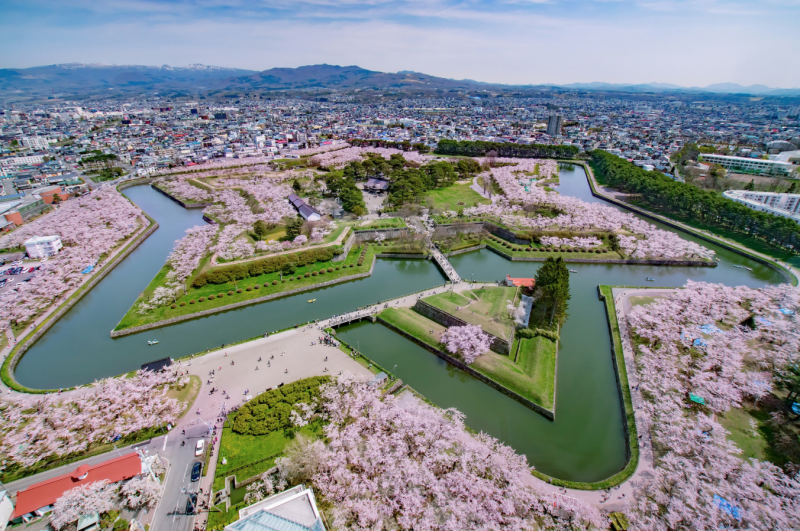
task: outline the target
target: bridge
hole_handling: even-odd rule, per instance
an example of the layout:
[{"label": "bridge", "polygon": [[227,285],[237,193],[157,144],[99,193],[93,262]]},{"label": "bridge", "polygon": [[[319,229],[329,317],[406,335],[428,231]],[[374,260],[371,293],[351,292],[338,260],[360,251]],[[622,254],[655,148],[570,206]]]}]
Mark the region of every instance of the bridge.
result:
[{"label": "bridge", "polygon": [[451,282],[454,284],[461,282],[461,278],[443,254],[435,247],[433,246],[429,249],[432,255],[442,270]]}]

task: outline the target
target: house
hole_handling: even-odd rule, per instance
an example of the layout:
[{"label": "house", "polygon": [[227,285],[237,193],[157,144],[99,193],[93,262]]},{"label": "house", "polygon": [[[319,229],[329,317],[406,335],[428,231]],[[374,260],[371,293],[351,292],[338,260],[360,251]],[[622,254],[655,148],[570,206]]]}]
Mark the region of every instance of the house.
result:
[{"label": "house", "polygon": [[10,498],[10,494],[0,485],[0,531],[5,531],[10,520],[14,512],[14,504]]},{"label": "house", "polygon": [[58,196],[60,201],[66,201],[71,196],[63,190],[61,186],[55,185],[57,186],[49,186],[37,189],[35,193],[39,195],[46,204],[53,204],[55,196]]},{"label": "house", "polygon": [[225,527],[225,531],[326,531],[321,516],[317,508],[313,491],[303,485],[299,485],[293,488],[270,497],[244,508],[239,511],[239,520]]},{"label": "house", "polygon": [[533,288],[535,284],[535,278],[513,278],[507,275],[505,281],[507,286],[512,287],[520,287]]},{"label": "house", "polygon": [[48,511],[53,504],[67,491],[76,487],[105,480],[111,483],[115,483],[132,478],[142,473],[142,462],[137,453],[133,452],[95,465],[83,464],[70,473],[66,474],[32,485],[24,490],[17,492],[16,507],[11,520],[27,521]]},{"label": "house", "polygon": [[62,246],[60,237],[56,235],[40,237],[36,236],[24,242],[29,258],[40,258],[49,257],[55,255]]},{"label": "house", "polygon": [[364,190],[368,191],[377,192],[384,192],[388,190],[389,186],[389,182],[386,180],[373,178],[369,178],[364,186]]},{"label": "house", "polygon": [[322,216],[316,209],[305,203],[305,201],[295,194],[290,194],[288,197],[288,201],[297,209],[299,214],[307,221],[316,221],[320,220]]}]

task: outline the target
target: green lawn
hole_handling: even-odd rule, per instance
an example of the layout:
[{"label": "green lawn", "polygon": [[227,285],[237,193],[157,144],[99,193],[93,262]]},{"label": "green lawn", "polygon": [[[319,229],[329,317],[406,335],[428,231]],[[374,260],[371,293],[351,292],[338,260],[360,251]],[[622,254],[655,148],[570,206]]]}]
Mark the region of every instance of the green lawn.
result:
[{"label": "green lawn", "polygon": [[493,239],[485,239],[482,243],[507,255],[514,257],[527,257],[534,258],[561,257],[565,260],[574,259],[607,260],[618,260],[623,258],[618,253],[611,251],[604,253],[574,252],[548,252],[540,250],[533,250],[515,251],[514,248],[529,249],[528,247],[518,246],[508,247],[504,246]]},{"label": "green lawn", "polygon": [[632,306],[641,306],[650,304],[655,301],[662,297],[650,296],[635,296],[629,298],[630,302]]},{"label": "green lawn", "polygon": [[551,411],[554,403],[556,354],[556,343],[542,336],[531,339],[521,339],[519,343],[519,351],[517,363],[510,357],[490,352],[479,356],[471,366],[475,369],[511,390]]},{"label": "green lawn", "polygon": [[[334,263],[330,261],[319,262],[298,268],[291,277],[281,279],[281,274],[277,272],[249,278],[233,283],[217,285],[209,284],[200,288],[188,288],[187,294],[177,299],[177,306],[174,310],[169,306],[162,306],[144,315],[138,314],[137,305],[147,298],[157,286],[162,285],[168,268],[164,267],[127,312],[115,329],[120,330],[194,313],[302,287],[312,288],[316,284],[369,271],[375,253],[374,246],[369,246],[362,266],[356,265],[363,246],[354,246],[351,250],[344,262]],[[306,272],[314,272],[332,267],[341,269],[318,276],[304,277]],[[208,295],[215,295],[215,300],[208,300]],[[205,302],[199,302],[200,297],[206,297]],[[198,302],[190,304],[191,299]],[[242,293],[235,292],[237,287]],[[235,291],[232,295],[227,295],[231,291]],[[273,285],[274,280],[279,283]],[[252,291],[247,291],[248,286]]]},{"label": "green lawn", "polygon": [[428,319],[410,308],[390,308],[381,312],[379,316],[389,323],[401,329],[424,342],[438,349],[442,349],[443,347],[440,342],[442,335],[448,328]]},{"label": "green lawn", "polygon": [[509,340],[513,337],[514,329],[514,324],[506,307],[510,301],[515,301],[516,287],[485,287],[458,293],[450,291],[421,299],[429,304],[474,325],[479,325],[487,332],[501,338]]},{"label": "green lawn", "polygon": [[492,203],[470,188],[470,184],[455,184],[448,187],[431,190],[425,194],[425,199],[429,198],[433,200],[433,207],[440,209],[457,211],[461,208],[473,207],[475,203],[482,204],[487,204]]},{"label": "green lawn", "polygon": [[405,222],[402,218],[396,217],[391,218],[387,218],[375,220],[363,225],[356,227],[357,230],[365,229],[386,228],[402,228],[407,226]]},{"label": "green lawn", "polygon": [[747,410],[743,409],[734,408],[719,416],[718,420],[723,427],[730,432],[728,438],[742,450],[741,458],[746,459],[753,458],[764,461],[768,459],[768,444],[759,428],[761,424],[759,420],[750,414]]}]

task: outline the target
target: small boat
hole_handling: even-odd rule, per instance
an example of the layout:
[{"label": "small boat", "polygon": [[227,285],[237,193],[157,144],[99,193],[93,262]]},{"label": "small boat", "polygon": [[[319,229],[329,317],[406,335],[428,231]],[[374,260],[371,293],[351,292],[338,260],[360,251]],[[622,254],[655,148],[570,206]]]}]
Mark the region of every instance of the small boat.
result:
[{"label": "small boat", "polygon": [[743,268],[743,266],[739,265],[735,265],[732,267],[739,268]]},{"label": "small boat", "polygon": [[576,273],[579,271],[575,270],[571,270],[570,268],[569,272],[572,273]]},{"label": "small boat", "polygon": [[307,301],[309,302],[307,303],[312,303],[316,301],[316,299],[312,299]]},{"label": "small boat", "polygon": [[158,344],[158,340],[154,340],[152,341],[148,341],[148,345],[153,345]]},{"label": "small boat", "polygon": [[743,268],[746,269],[748,271],[752,271],[752,268],[746,267]]},{"label": "small boat", "polygon": [[651,277],[647,277],[646,280],[647,281],[655,281],[655,279]]},{"label": "small boat", "polygon": [[722,262],[720,261],[722,260],[717,257],[715,257],[715,260],[718,262]]}]

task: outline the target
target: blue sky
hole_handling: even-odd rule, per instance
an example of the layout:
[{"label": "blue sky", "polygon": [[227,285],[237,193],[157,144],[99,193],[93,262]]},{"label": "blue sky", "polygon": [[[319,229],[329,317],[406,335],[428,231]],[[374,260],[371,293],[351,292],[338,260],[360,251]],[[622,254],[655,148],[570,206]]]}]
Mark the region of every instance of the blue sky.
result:
[{"label": "blue sky", "polygon": [[516,84],[561,83],[600,81],[617,83],[666,82],[690,87],[720,82],[800,88],[800,30],[800,0],[498,0],[182,0],[160,1],[138,0],[0,0],[0,67],[24,67],[67,62],[129,64],[168,64],[177,66],[198,63],[260,70],[323,63],[358,66],[383,71],[411,70],[444,77]]}]

